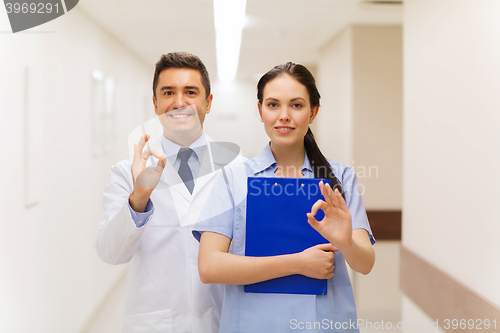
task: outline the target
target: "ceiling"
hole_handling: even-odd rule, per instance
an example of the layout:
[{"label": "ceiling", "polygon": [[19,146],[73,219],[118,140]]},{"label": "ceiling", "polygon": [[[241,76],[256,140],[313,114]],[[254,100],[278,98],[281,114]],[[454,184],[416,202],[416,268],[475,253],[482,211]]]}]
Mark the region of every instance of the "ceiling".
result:
[{"label": "ceiling", "polygon": [[[243,31],[238,76],[240,80],[251,79],[282,62],[291,61],[308,65],[315,65],[320,50],[331,38],[348,25],[355,24],[393,25],[402,23],[402,1],[390,0],[382,1],[340,0],[247,0],[245,27]],[[216,77],[217,67],[216,62],[215,35],[212,0],[86,0],[78,2],[78,8],[104,29],[119,40],[148,66],[152,67],[163,53],[174,51],[186,51],[198,55],[204,62],[212,77]]]}]

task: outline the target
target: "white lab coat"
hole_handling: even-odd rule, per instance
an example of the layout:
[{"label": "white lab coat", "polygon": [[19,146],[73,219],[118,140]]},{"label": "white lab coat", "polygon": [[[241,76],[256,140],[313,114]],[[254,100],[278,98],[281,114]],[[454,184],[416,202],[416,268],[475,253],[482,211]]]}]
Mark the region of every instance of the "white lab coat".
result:
[{"label": "white lab coat", "polygon": [[[127,278],[126,301],[123,322],[123,333],[151,333],[218,332],[223,296],[223,287],[219,285],[206,285],[201,282],[198,271],[198,243],[192,235],[192,228],[213,186],[217,172],[212,172],[215,161],[211,148],[206,151],[212,158],[204,158],[199,172],[206,175],[196,179],[194,190],[191,196],[172,165],[174,161],[167,161],[160,182],[150,196],[155,208],[154,215],[146,225],[140,228],[136,227],[129,210],[128,198],[133,189],[130,160],[125,160],[110,168],[111,177],[103,193],[105,211],[99,222],[96,240],[96,247],[98,254],[102,260],[113,265],[131,262]],[[162,153],[161,140],[152,143],[150,148]],[[213,142],[210,138],[206,137],[208,142]]]}]

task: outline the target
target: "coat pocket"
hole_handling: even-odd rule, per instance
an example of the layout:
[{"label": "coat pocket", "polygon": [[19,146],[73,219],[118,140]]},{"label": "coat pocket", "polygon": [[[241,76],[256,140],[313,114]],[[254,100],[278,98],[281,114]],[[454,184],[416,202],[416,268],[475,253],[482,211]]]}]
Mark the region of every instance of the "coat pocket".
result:
[{"label": "coat pocket", "polygon": [[150,312],[141,314],[131,315],[124,316],[123,321],[123,333],[169,333],[173,332],[172,315],[171,310],[161,310],[163,311]]}]

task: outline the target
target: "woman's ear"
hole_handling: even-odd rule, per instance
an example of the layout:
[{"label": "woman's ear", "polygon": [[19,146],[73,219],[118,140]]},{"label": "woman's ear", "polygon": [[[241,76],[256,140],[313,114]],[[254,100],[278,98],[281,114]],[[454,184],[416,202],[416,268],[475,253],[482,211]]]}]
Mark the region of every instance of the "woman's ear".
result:
[{"label": "woman's ear", "polygon": [[314,120],[317,115],[319,110],[319,106],[317,106],[312,109],[311,108],[311,113],[309,121],[309,124],[312,124]]},{"label": "woman's ear", "polygon": [[262,114],[262,111],[260,102],[257,102],[258,110],[259,110],[259,114],[261,118],[261,122],[265,122],[263,120]]}]

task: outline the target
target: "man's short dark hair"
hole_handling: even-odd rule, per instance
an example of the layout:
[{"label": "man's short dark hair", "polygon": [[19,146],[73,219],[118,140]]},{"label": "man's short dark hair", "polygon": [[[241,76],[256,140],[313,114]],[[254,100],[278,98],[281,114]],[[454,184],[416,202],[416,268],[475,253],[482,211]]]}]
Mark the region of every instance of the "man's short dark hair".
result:
[{"label": "man's short dark hair", "polygon": [[153,81],[153,95],[156,99],[156,90],[158,83],[160,73],[164,70],[172,68],[184,68],[191,69],[195,70],[199,72],[201,76],[201,80],[206,93],[207,100],[211,93],[210,85],[210,81],[208,72],[205,66],[201,60],[196,56],[192,54],[185,52],[172,52],[161,56],[160,60],[156,63],[154,76]]}]

